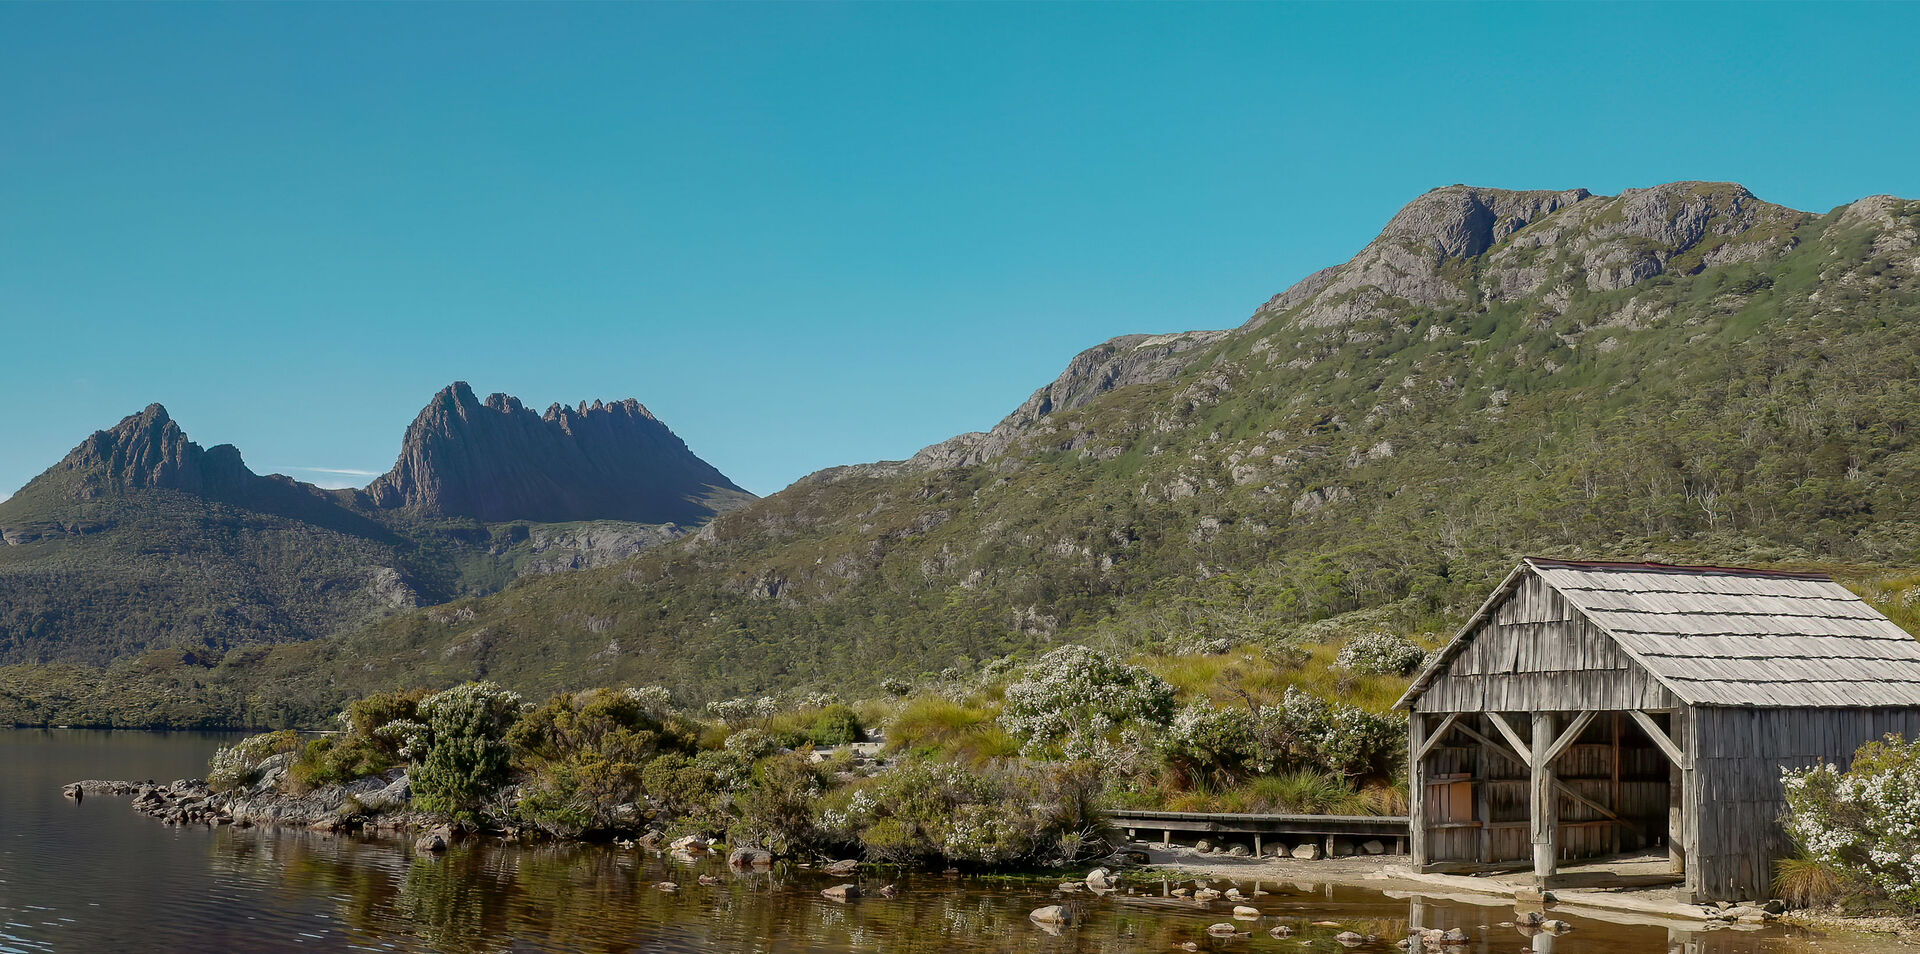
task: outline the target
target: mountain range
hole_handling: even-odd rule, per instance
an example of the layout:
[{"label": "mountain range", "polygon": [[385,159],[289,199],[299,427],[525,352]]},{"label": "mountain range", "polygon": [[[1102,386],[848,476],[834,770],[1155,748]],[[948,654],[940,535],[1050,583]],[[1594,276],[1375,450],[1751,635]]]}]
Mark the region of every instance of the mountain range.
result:
[{"label": "mountain range", "polygon": [[681,535],[751,496],[700,458],[635,400],[550,409],[543,418],[501,393],[480,401],[463,381],[440,391],[409,427],[394,469],[363,490],[326,490],[279,475],[257,476],[230,444],[202,449],[158,403],[92,435],[0,507],[0,663],[106,662],[159,647],[208,660],[245,645],[310,639],[367,622],[384,614],[494,589],[522,573],[574,568],[626,556]]},{"label": "mountain range", "polygon": [[[790,687],[871,688],[886,676],[932,673],[1071,640],[1133,649],[1276,640],[1334,643],[1364,629],[1445,630],[1522,554],[1829,567],[1898,619],[1910,621],[1920,548],[1920,334],[1920,203],[1877,195],[1819,214],[1769,204],[1736,184],[1680,182],[1603,197],[1583,190],[1513,191],[1450,185],[1414,199],[1359,253],[1276,294],[1233,329],[1121,337],[1090,348],[994,428],[945,440],[900,460],[829,468],[771,496],[717,511],[696,533],[616,562],[528,579],[402,613],[214,665],[117,663],[118,692],[92,692],[89,673],[0,671],[0,711],[27,722],[74,714],[107,721],[301,721],[364,689],[490,677],[533,693],[579,685],[660,681],[691,700]],[[485,495],[417,475],[454,456],[422,450],[345,511],[377,521],[429,499],[478,515],[495,513]],[[485,407],[531,430],[532,412],[491,400]]]}]

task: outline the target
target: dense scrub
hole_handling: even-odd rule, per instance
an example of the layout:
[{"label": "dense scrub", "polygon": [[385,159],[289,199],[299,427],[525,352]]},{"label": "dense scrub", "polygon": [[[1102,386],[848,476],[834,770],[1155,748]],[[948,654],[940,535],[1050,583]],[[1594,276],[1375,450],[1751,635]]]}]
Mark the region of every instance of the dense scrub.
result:
[{"label": "dense scrub", "polygon": [[[290,729],[253,737],[216,755],[213,776],[221,790],[271,783],[290,795],[363,777],[409,775],[413,808],[493,827],[571,838],[697,833],[790,856],[860,856],[888,863],[986,868],[1065,864],[1110,851],[1101,819],[1103,806],[1224,798],[1251,810],[1389,812],[1404,808],[1399,719],[1308,696],[1297,687],[1254,686],[1223,707],[1156,674],[1179,657],[1123,659],[1085,647],[1062,647],[1024,666],[994,665],[981,675],[937,674],[897,695],[848,703],[826,694],[730,699],[686,710],[659,687],[565,691],[536,704],[492,683],[469,683],[436,693],[384,693],[354,701],[337,719],[338,731],[303,743]],[[884,730],[885,752],[853,745]]]}]

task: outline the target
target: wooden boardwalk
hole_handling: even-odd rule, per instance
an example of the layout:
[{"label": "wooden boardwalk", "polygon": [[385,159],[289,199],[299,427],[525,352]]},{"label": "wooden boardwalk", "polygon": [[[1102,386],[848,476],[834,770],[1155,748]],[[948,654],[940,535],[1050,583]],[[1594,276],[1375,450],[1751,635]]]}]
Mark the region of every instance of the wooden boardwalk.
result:
[{"label": "wooden boardwalk", "polygon": [[1336,837],[1357,844],[1377,839],[1392,853],[1405,854],[1410,833],[1410,819],[1406,816],[1363,816],[1181,812],[1134,810],[1119,810],[1108,813],[1113,826],[1124,829],[1133,841],[1158,835],[1162,843],[1173,844],[1179,835],[1191,840],[1211,836],[1213,840],[1233,840],[1246,842],[1255,855],[1263,855],[1270,842],[1297,844],[1317,839],[1323,842],[1323,853],[1333,856]]}]

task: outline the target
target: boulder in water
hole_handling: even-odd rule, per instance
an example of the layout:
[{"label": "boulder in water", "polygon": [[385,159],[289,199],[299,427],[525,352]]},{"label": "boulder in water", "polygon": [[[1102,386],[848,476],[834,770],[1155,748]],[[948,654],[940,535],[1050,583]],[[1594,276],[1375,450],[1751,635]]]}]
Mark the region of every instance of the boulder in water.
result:
[{"label": "boulder in water", "polygon": [[734,849],[729,855],[727,860],[730,867],[739,868],[764,867],[771,866],[773,862],[773,855],[764,849],[743,847]]},{"label": "boulder in water", "polygon": [[1066,906],[1058,905],[1049,905],[1030,911],[1030,920],[1044,924],[1067,924],[1072,922],[1073,918],[1072,910]]}]

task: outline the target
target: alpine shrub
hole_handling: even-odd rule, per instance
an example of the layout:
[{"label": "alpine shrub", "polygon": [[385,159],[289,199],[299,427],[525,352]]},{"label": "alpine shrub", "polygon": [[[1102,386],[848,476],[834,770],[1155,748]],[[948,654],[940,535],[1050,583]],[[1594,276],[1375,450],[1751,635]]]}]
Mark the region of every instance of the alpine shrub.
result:
[{"label": "alpine shrub", "polygon": [[1114,736],[1127,731],[1139,735],[1166,726],[1173,714],[1175,688],[1149,671],[1083,645],[1064,645],[1048,653],[1007,686],[1000,721],[1007,731],[1022,742],[1022,752],[1036,758],[1056,748],[1071,760],[1095,757],[1111,746]]},{"label": "alpine shrub", "polygon": [[1426,660],[1426,652],[1407,638],[1386,632],[1370,631],[1353,636],[1339,652],[1334,662],[1335,668],[1361,675],[1405,676],[1419,668]]},{"label": "alpine shrub", "polygon": [[426,697],[418,706],[418,721],[406,724],[406,753],[412,760],[411,781],[416,805],[423,810],[474,818],[480,805],[507,780],[511,766],[512,747],[505,738],[520,714],[521,696],[490,682],[473,682]]}]

